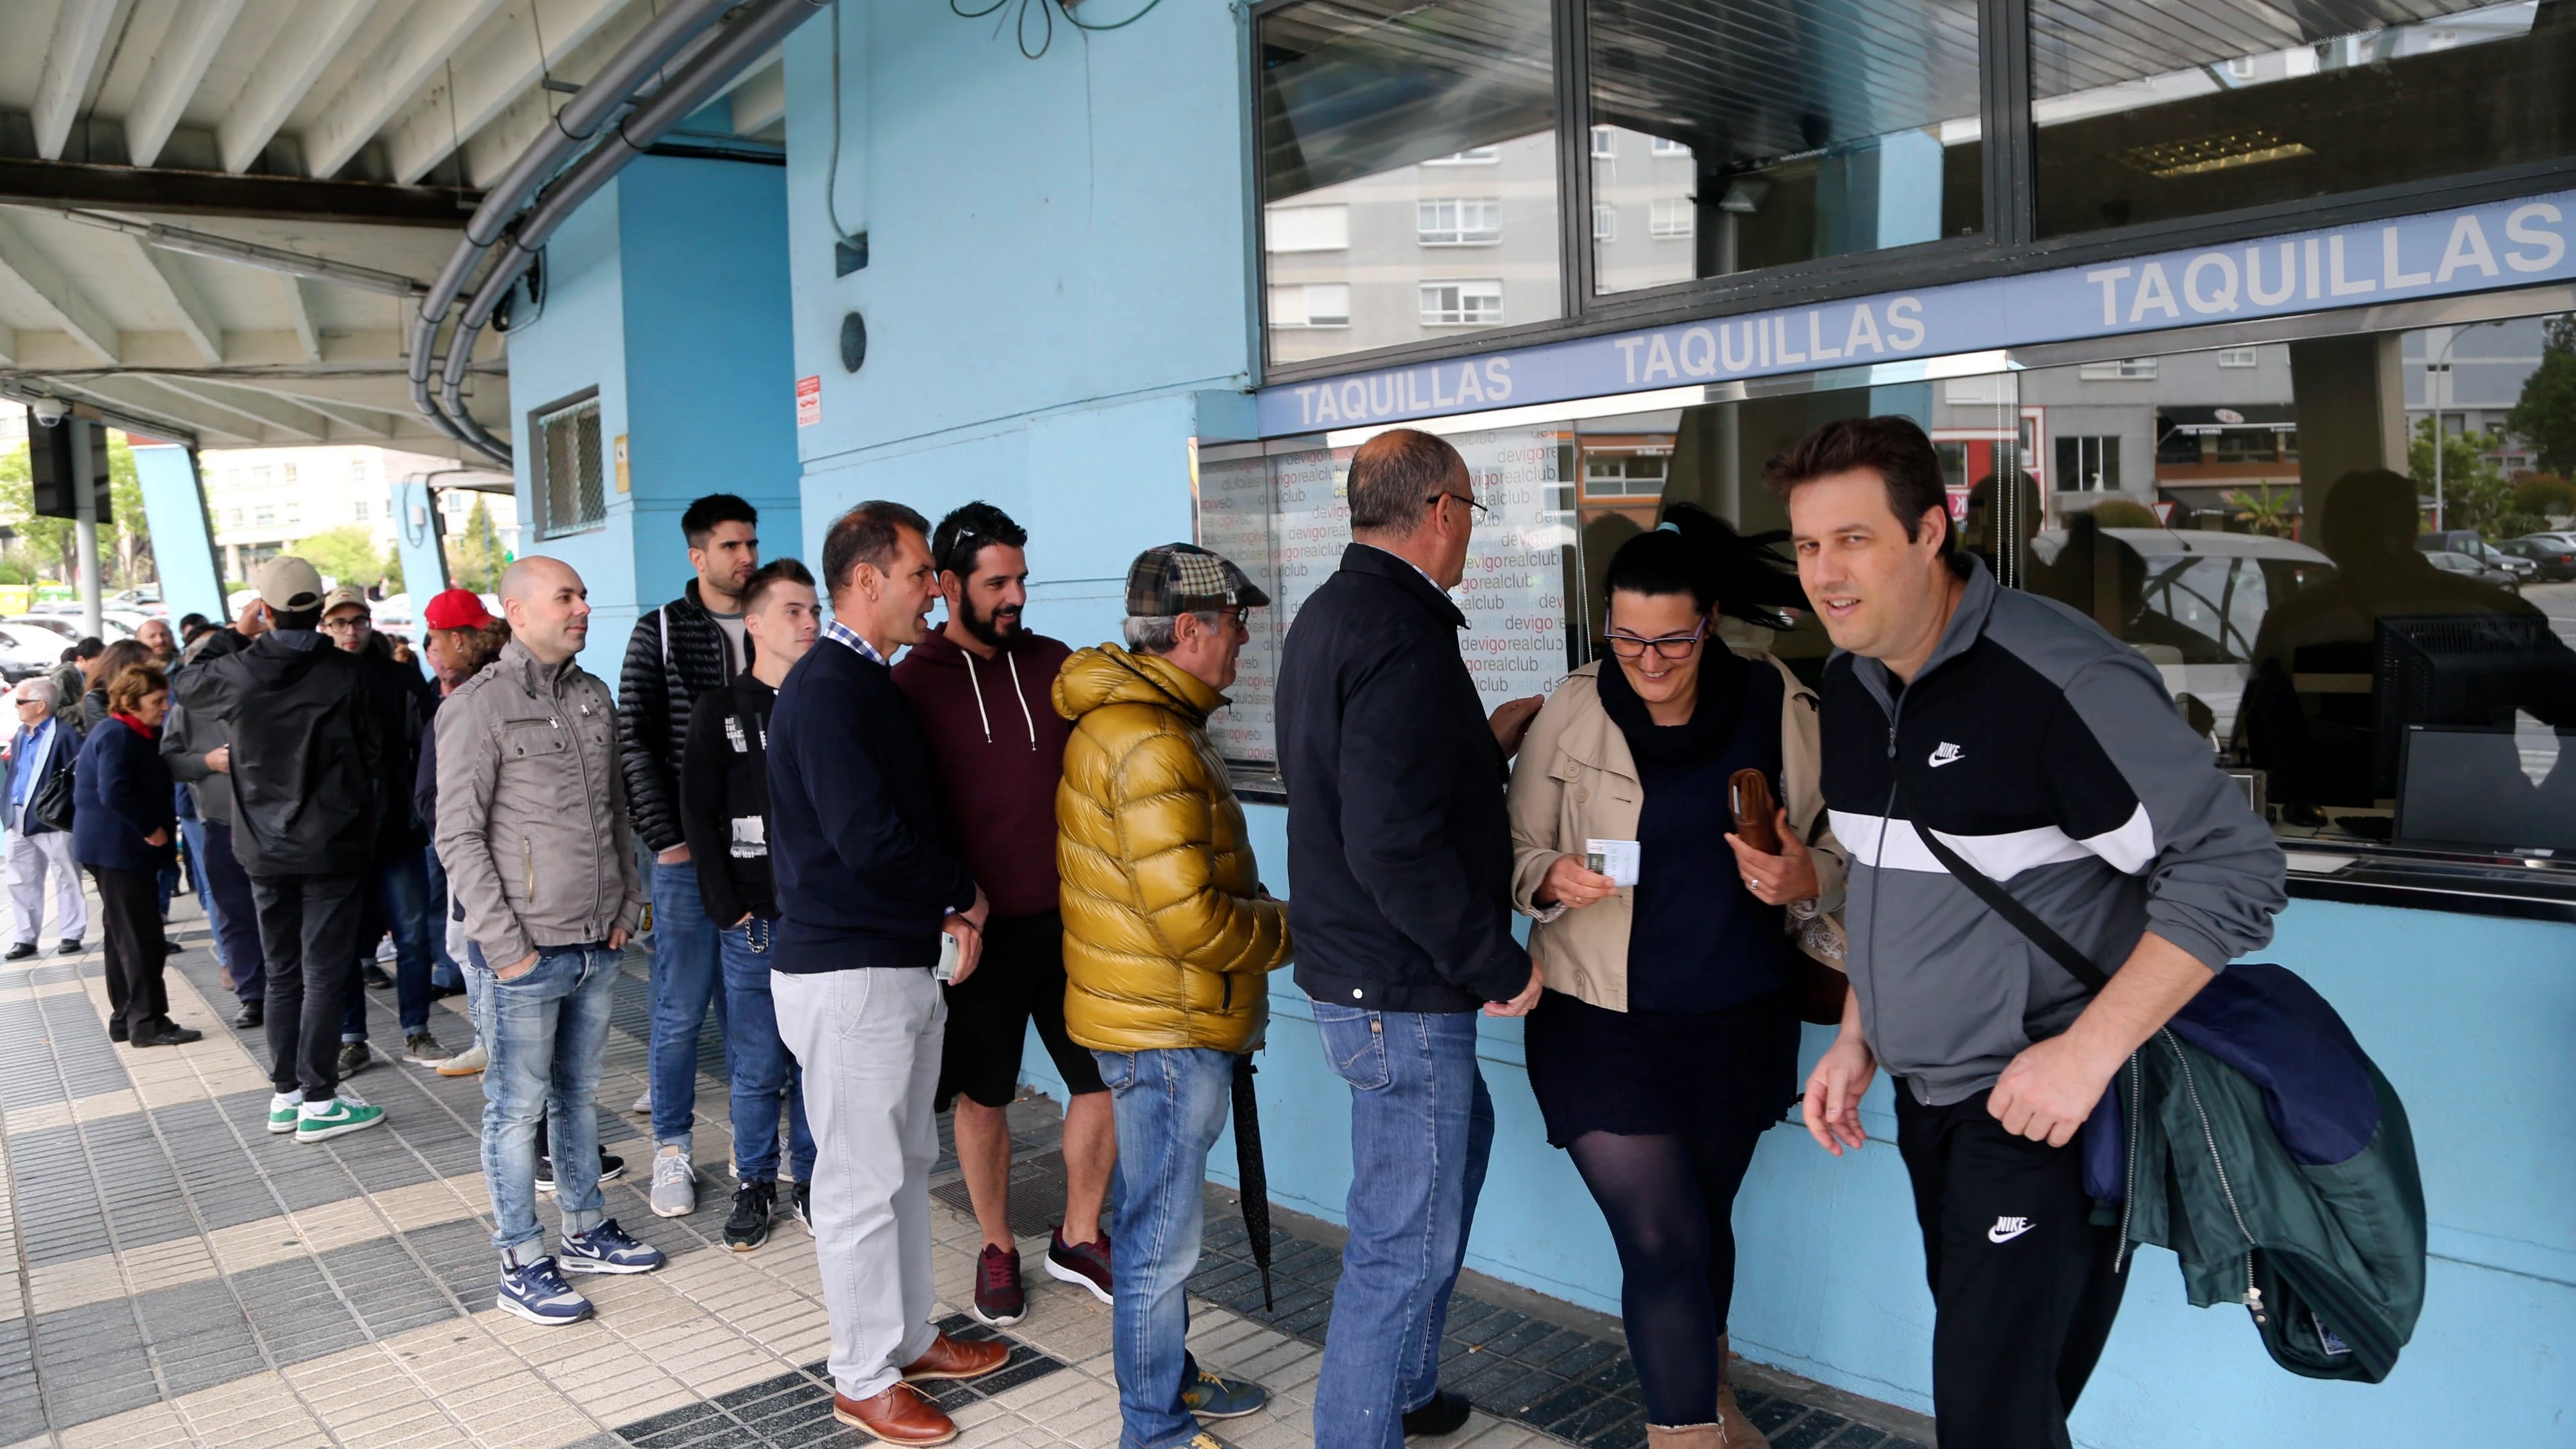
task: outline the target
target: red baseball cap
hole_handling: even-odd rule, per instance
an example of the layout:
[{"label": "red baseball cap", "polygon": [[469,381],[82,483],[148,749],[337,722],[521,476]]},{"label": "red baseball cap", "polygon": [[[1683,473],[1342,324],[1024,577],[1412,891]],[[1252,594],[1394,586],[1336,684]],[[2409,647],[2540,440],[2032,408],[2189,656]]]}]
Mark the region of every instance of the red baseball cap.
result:
[{"label": "red baseball cap", "polygon": [[494,621],[477,594],[461,588],[450,588],[434,596],[422,611],[423,622],[430,629],[473,629],[489,625]]}]

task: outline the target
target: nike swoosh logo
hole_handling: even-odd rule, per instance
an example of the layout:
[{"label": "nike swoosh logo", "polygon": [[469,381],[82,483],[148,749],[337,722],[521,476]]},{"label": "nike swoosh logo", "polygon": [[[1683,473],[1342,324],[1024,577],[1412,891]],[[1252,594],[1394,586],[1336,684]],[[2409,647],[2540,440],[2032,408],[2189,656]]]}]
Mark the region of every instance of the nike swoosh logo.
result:
[{"label": "nike swoosh logo", "polygon": [[1960,762],[1964,757],[1963,755],[1951,755],[1946,757],[1936,756],[1929,758],[1928,763],[1932,768],[1939,768],[1952,763]]},{"label": "nike swoosh logo", "polygon": [[2000,1225],[1989,1228],[1988,1235],[1990,1242],[1998,1244],[2008,1242],[2032,1230],[2034,1224],[2026,1224],[2006,1229]]}]

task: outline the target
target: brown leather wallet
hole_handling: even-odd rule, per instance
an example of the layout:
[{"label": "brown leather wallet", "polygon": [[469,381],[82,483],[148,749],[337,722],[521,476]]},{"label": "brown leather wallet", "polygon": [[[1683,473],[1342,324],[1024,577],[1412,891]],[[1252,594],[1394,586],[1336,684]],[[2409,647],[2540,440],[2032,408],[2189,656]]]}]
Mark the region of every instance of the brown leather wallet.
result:
[{"label": "brown leather wallet", "polygon": [[1777,855],[1781,849],[1776,827],[1777,806],[1767,776],[1758,769],[1745,769],[1734,772],[1729,781],[1729,800],[1735,834],[1753,849],[1764,854]]}]

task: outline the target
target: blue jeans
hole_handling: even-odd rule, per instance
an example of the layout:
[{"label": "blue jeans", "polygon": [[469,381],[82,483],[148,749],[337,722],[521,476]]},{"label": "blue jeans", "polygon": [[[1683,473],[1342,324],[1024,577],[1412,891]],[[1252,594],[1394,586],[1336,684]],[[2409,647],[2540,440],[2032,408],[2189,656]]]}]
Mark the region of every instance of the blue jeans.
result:
[{"label": "blue jeans", "polygon": [[486,970],[476,1010],[478,1031],[488,1052],[481,1152],[495,1218],[493,1242],[510,1264],[544,1255],[517,1251],[539,1237],[534,1184],[539,1123],[550,1119],[559,1206],[566,1236],[587,1232],[604,1220],[603,1199],[597,1178],[599,1154],[595,1105],[620,955],[603,946],[547,948],[525,975],[507,981]]},{"label": "blue jeans", "polygon": [[427,1030],[431,1001],[430,915],[435,908],[429,893],[426,864],[419,851],[401,851],[375,873],[380,905],[396,948],[396,997],[400,1027],[405,1035]]},{"label": "blue jeans", "polygon": [[1120,1396],[1122,1449],[1167,1449],[1190,1442],[1200,1427],[1179,1396],[1196,1378],[1196,1365],[1185,1344],[1190,1321],[1184,1288],[1199,1259],[1204,1210],[1202,1191],[1209,1151],[1225,1125],[1236,1055],[1211,1049],[1177,1048],[1124,1053],[1093,1052],[1112,1097],[1118,1151],[1111,1219],[1114,1365]]},{"label": "blue jeans", "polygon": [[1352,1090],[1353,1180],[1345,1207],[1349,1232],[1312,1411],[1317,1449],[1401,1449],[1401,1414],[1427,1404],[1437,1391],[1442,1334],[1486,1170],[1494,1129],[1491,1102],[1476,1062],[1477,1013],[1377,1013],[1317,1001],[1313,1011],[1327,1062]]},{"label": "blue jeans", "polygon": [[725,1012],[718,928],[706,914],[693,863],[654,863],[651,886],[653,912],[649,1062],[655,1147],[678,1144],[684,1157],[692,1151],[699,1035],[711,1002],[722,1026]]},{"label": "blue jeans", "polygon": [[266,970],[255,897],[250,880],[239,864],[232,845],[233,833],[229,825],[200,820],[193,846],[202,841],[202,866],[208,890],[204,900],[212,926],[223,946],[220,955],[238,1000],[246,1003],[264,1000]]},{"label": "blue jeans", "polygon": [[212,938],[212,951],[220,966],[225,968],[228,985],[230,968],[226,955],[220,907],[210,887],[206,873],[206,829],[204,820],[193,815],[179,817],[177,823],[184,846],[190,883],[198,898]]},{"label": "blue jeans", "polygon": [[745,1183],[776,1179],[779,1165],[779,1121],[783,1097],[789,1123],[790,1181],[811,1182],[816,1151],[801,1097],[801,1070],[780,1037],[771,985],[770,948],[772,923],[756,917],[744,925],[721,932],[720,944],[725,1000],[724,1027],[730,1086],[730,1115],[737,1178]]},{"label": "blue jeans", "polygon": [[445,913],[449,907],[451,896],[443,866],[433,846],[423,850],[426,882],[426,899],[431,913],[424,923],[432,957],[431,982],[433,988],[454,988],[463,986],[466,980],[462,966],[448,951]]}]

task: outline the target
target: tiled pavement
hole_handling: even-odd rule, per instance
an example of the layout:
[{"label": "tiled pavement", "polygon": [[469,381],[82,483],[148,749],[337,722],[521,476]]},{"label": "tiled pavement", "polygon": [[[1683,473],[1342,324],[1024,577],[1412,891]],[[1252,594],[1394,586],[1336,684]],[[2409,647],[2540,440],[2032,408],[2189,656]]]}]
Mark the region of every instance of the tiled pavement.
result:
[{"label": "tiled pavement", "polygon": [[[0,1174],[8,1208],[0,1223],[0,1446],[186,1446],[656,1449],[868,1443],[829,1418],[827,1331],[809,1238],[791,1224],[750,1255],[722,1248],[728,1151],[712,1030],[705,1043],[695,1154],[704,1175],[697,1214],[655,1219],[643,1202],[643,1124],[621,1109],[643,1089],[644,963],[629,956],[601,1092],[603,1139],[640,1169],[608,1187],[610,1213],[673,1260],[651,1276],[580,1280],[601,1311],[575,1328],[542,1329],[491,1310],[494,1264],[476,1143],[480,1084],[385,1062],[351,1084],[389,1112],[386,1127],[313,1147],[266,1134],[264,1072],[210,1002],[227,1007],[192,898],[181,898],[170,987],[174,1016],[208,1033],[197,1045],[137,1052],[108,1042],[98,954],[0,964]],[[1446,1354],[1447,1375],[1481,1410],[1450,1444],[1485,1449],[1577,1442],[1614,1448],[1643,1442],[1634,1378],[1615,1335],[1461,1293]],[[1240,1218],[1211,1211],[1192,1342],[1203,1363],[1268,1384],[1278,1396],[1268,1413],[1224,1426],[1245,1449],[1309,1444],[1309,1407],[1337,1253],[1310,1239],[1275,1231],[1276,1310],[1264,1311]],[[1009,1369],[946,1395],[962,1442],[1107,1449],[1118,1441],[1107,1309],[1079,1291],[1036,1275]],[[1747,1392],[1747,1409],[1783,1449],[1913,1449],[1907,1439],[1783,1395]],[[977,1233],[965,1214],[934,1207],[943,1313],[965,1302]],[[1053,1146],[1049,1104],[1037,1098],[1014,1111],[1024,1166],[1037,1170]],[[453,1047],[470,1039],[455,1002],[441,1002],[434,1029]],[[369,998],[376,1041],[398,1043],[389,992]],[[1044,1249],[1043,1226],[1022,1251],[1033,1266]]]}]

